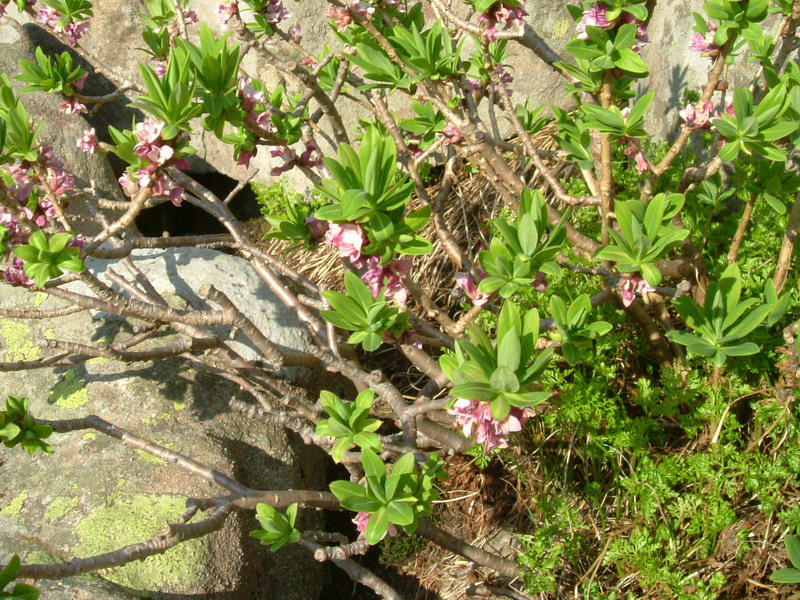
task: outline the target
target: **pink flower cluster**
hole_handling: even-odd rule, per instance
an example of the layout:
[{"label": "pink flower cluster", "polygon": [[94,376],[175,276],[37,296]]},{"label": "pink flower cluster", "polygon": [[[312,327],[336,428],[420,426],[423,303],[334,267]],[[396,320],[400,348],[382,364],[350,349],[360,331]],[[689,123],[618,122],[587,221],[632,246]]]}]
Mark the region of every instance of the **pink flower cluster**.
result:
[{"label": "pink flower cluster", "polygon": [[[379,256],[363,254],[363,248],[368,244],[368,240],[361,227],[358,223],[349,223],[345,224],[329,223],[324,234],[324,240],[338,248],[339,256],[348,260],[357,268],[366,268],[361,278],[368,286],[374,299],[377,297],[381,289],[385,288],[385,296],[403,304],[407,298],[407,291],[401,281],[402,277],[410,272],[412,265],[411,259],[396,259],[385,265],[381,265]],[[321,228],[320,221],[315,220],[315,227]]]},{"label": "pink flower cluster", "polygon": [[[188,10],[183,12],[184,23],[187,25],[199,22],[198,21],[198,17],[194,10]],[[167,25],[167,29],[171,36],[170,45],[172,45],[172,38],[173,38],[179,35],[179,27],[177,21],[173,21]]]},{"label": "pink flower cluster", "polygon": [[[500,64],[496,66],[496,71],[499,76],[500,81],[505,84],[506,90],[505,94],[499,85],[494,86],[494,94],[495,102],[502,110],[503,106],[503,98],[506,94],[509,98],[513,95],[513,91],[510,87],[514,80],[513,75],[505,69],[504,65]],[[483,81],[479,79],[468,77],[467,82],[476,103],[489,94],[489,80]]]},{"label": "pink flower cluster", "polygon": [[288,172],[296,166],[315,167],[323,164],[321,152],[315,140],[311,139],[304,142],[305,150],[298,156],[294,150],[288,147],[278,147],[274,148],[270,151],[273,158],[283,158],[283,164],[272,168],[270,172],[270,176],[278,176],[285,172]]},{"label": "pink flower cluster", "polygon": [[83,35],[88,31],[89,25],[88,21],[70,21],[63,29],[58,22],[61,15],[58,11],[49,7],[43,7],[38,10],[37,17],[37,22],[41,23],[53,30],[57,32],[62,32],[66,34],[69,44],[74,47]]},{"label": "pink flower cluster", "polygon": [[[358,512],[356,516],[351,520],[356,526],[358,532],[362,533],[366,531],[367,525],[372,514],[362,512]],[[396,536],[398,532],[396,526],[390,522],[384,535],[381,539],[388,533],[390,537]]]},{"label": "pink flower cluster", "polygon": [[708,128],[710,126],[714,109],[714,105],[711,101],[703,103],[702,108],[694,104],[689,104],[683,109],[679,111],[679,116],[688,124],[693,128],[698,129]]},{"label": "pink flower cluster", "polygon": [[691,40],[690,47],[692,51],[703,53],[714,53],[720,48],[714,42],[714,37],[717,30],[717,25],[711,20],[707,21],[707,25],[710,31],[705,34],[697,32],[693,33]]},{"label": "pink flower cluster", "polygon": [[[8,232],[5,242],[9,248],[27,244],[30,233],[21,227],[16,215],[21,214],[25,219],[41,229],[52,227],[56,222],[56,211],[50,199],[42,193],[34,211],[28,205],[29,198],[35,186],[35,181],[31,174],[31,163],[16,161],[5,169],[11,177],[12,183],[9,187],[12,197],[19,203],[17,210],[13,212],[6,207],[0,206],[0,223]],[[53,156],[53,148],[44,143],[39,151],[37,163],[46,171],[48,185],[55,196],[62,196],[75,188],[73,175],[63,170],[63,162],[58,158]],[[2,277],[8,283],[14,285],[32,285],[33,281],[23,272],[24,263],[19,258],[9,256],[9,264]]]},{"label": "pink flower cluster", "polygon": [[369,2],[361,0],[349,0],[347,7],[341,8],[329,4],[328,17],[334,20],[339,32],[344,31],[353,21],[353,13],[355,13],[360,20],[371,20],[375,12],[375,7]]},{"label": "pink flower cluster", "polygon": [[263,11],[263,15],[266,21],[271,24],[277,24],[290,17],[291,16],[281,1],[282,0],[270,0]]},{"label": "pink flower cluster", "polygon": [[455,401],[452,408],[448,409],[448,413],[455,416],[458,424],[462,426],[464,435],[471,438],[476,444],[483,444],[487,452],[496,447],[503,448],[508,448],[508,434],[521,431],[523,425],[536,411],[532,408],[523,408],[513,407],[507,417],[502,420],[497,420],[492,417],[490,403],[474,401],[460,398]]},{"label": "pink flower cluster", "polygon": [[491,296],[491,295],[479,291],[478,287],[474,278],[470,273],[458,271],[455,274],[455,279],[457,287],[461,288],[471,300],[474,306],[482,306],[488,302]]},{"label": "pink flower cluster", "polygon": [[218,20],[223,29],[227,29],[231,20],[238,15],[238,6],[236,1],[232,1],[218,5],[216,9],[217,17]]},{"label": "pink flower cluster", "polygon": [[164,123],[148,116],[144,121],[136,125],[136,135],[138,142],[134,148],[135,155],[148,161],[147,165],[136,172],[132,179],[127,171],[119,178],[119,182],[128,197],[135,193],[137,187],[152,187],[153,197],[164,197],[169,199],[176,207],[182,204],[184,189],[175,185],[162,171],[166,167],[173,165],[182,169],[190,168],[188,162],[184,159],[174,159],[174,147],[162,138]]},{"label": "pink flower cluster", "polygon": [[77,139],[77,147],[83,151],[91,155],[95,154],[98,147],[99,141],[97,137],[95,127],[88,130],[84,130],[83,136]]},{"label": "pink flower cluster", "polygon": [[497,27],[500,23],[507,29],[524,24],[524,18],[529,14],[521,7],[513,7],[506,4],[501,1],[495,4],[485,13],[480,14],[477,20],[479,25],[486,25],[484,32],[488,40],[492,41],[496,39],[497,31]]},{"label": "pink flower cluster", "polygon": [[633,303],[637,295],[641,297],[645,293],[652,292],[656,289],[649,285],[641,275],[636,274],[634,275],[626,275],[621,278],[618,284],[622,299],[623,304],[626,308]]},{"label": "pink flower cluster", "polygon": [[624,13],[617,19],[613,21],[609,21],[607,17],[607,6],[601,2],[596,2],[592,7],[583,12],[582,18],[577,27],[577,38],[584,40],[588,40],[587,26],[592,26],[604,29],[609,29],[618,24],[623,25],[629,23],[637,24],[636,40],[631,49],[639,53],[645,45],[650,42],[646,28],[642,22],[637,20],[629,13]]},{"label": "pink flower cluster", "polygon": [[635,166],[636,171],[641,174],[646,172],[651,168],[645,157],[643,152],[639,150],[634,146],[628,146],[624,152],[626,156],[634,156]]},{"label": "pink flower cluster", "polygon": [[443,145],[448,146],[459,143],[463,138],[462,134],[458,128],[454,124],[449,121],[448,120],[445,126],[441,135],[444,140]]},{"label": "pink flower cluster", "polygon": [[[86,113],[87,109],[85,105],[79,101],[73,96],[67,96],[59,105],[59,111],[67,115]],[[84,73],[76,82],[72,84],[74,91],[81,92],[89,73]]]}]

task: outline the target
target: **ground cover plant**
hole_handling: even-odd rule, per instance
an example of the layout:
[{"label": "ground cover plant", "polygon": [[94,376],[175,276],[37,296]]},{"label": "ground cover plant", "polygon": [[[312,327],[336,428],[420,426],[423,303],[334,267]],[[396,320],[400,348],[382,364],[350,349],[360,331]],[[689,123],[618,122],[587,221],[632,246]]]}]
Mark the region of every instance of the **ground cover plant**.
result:
[{"label": "ground cover plant", "polygon": [[[795,412],[800,316],[795,245],[800,219],[800,186],[795,149],[800,133],[800,68],[795,61],[800,2],[758,0],[708,0],[695,15],[695,32],[684,47],[707,60],[708,78],[701,90],[682,90],[685,103],[670,143],[655,140],[647,117],[657,90],[641,91],[650,68],[640,55],[657,2],[613,0],[570,6],[575,31],[563,57],[547,47],[532,27],[537,8],[517,1],[471,0],[468,16],[444,1],[329,2],[327,19],[340,44],[316,57],[303,48],[303,33],[280,0],[231,0],[215,11],[227,32],[216,36],[184,0],[146,0],[141,22],[144,56],[137,81],[124,80],[80,44],[101,4],[82,0],[0,1],[0,12],[27,12],[76,53],[37,54],[0,78],[0,237],[4,284],[60,299],[63,309],[0,310],[3,318],[53,320],[86,310],[136,321],[136,333],[105,340],[46,339],[46,356],[0,363],[6,372],[71,365],[97,358],[133,364],[175,358],[240,387],[229,409],[290,430],[341,465],[341,476],[323,490],[258,490],[149,438],[146,429],[128,433],[96,414],[62,421],[37,418],[30,398],[9,396],[0,415],[0,440],[58,465],[60,436],[91,429],[224,487],[216,498],[186,498],[186,512],[155,537],[102,554],[50,564],[29,563],[10,556],[0,572],[0,598],[37,598],[36,582],[111,569],[219,531],[235,511],[256,513],[252,535],[275,552],[296,543],[337,566],[370,593],[388,599],[449,592],[429,582],[418,590],[400,589],[387,563],[406,567],[411,554],[427,553],[429,564],[460,556],[458,593],[484,597],[683,598],[687,599],[785,597],[797,592],[800,423]],[[103,264],[142,248],[220,247],[242,256],[306,330],[311,341],[304,351],[281,349],[228,296],[208,284],[194,291],[213,308],[173,308],[129,260],[127,277]],[[128,94],[138,114],[129,129],[88,130],[73,143],[89,156],[108,152],[124,165],[118,181],[128,201],[113,201],[81,188],[25,108],[33,94],[56,94],[64,114],[76,116]],[[297,169],[315,186],[306,196],[281,187],[261,189],[264,240],[234,218],[228,201],[255,176],[251,172],[226,199],[219,197],[188,174],[198,130],[228,145],[234,160],[247,167],[260,152],[281,160],[273,175]],[[162,203],[196,206],[224,226],[226,234],[147,238],[130,229],[141,212]],[[511,53],[532,52],[563,77],[568,103],[543,108],[513,92],[514,75],[506,63]],[[348,390],[305,391],[287,385],[286,366],[339,373],[351,383]],[[347,511],[358,533],[353,542],[340,531],[299,531],[299,510]],[[248,55],[281,73],[288,83],[269,88],[241,66]],[[78,198],[91,204],[101,232],[88,235],[69,205]],[[511,542],[489,549],[476,541],[479,526],[509,529]],[[230,342],[238,331],[258,350],[259,360],[245,360]],[[465,491],[487,511],[477,520],[451,495]],[[308,265],[322,256],[335,278],[311,277]],[[117,85],[111,94],[89,95],[98,74]],[[346,126],[341,111],[349,103],[364,111],[356,126]],[[371,567],[361,556],[384,545],[384,566]],[[466,195],[479,187],[493,199],[477,208]],[[285,61],[275,47],[289,45],[304,60]],[[737,70],[753,67],[752,83],[736,86]],[[451,217],[469,207],[474,227]],[[324,155],[317,139],[330,138],[336,151]],[[408,105],[407,118],[397,117],[396,102]]]}]

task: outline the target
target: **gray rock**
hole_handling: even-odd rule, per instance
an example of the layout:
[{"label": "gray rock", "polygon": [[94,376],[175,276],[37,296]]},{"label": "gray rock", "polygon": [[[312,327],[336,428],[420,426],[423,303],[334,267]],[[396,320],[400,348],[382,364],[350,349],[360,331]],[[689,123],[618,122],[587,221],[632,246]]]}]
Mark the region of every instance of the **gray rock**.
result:
[{"label": "gray rock", "polygon": [[[95,414],[133,433],[194,458],[251,487],[262,489],[324,489],[318,455],[281,429],[249,421],[226,408],[229,397],[242,393],[229,383],[175,359],[128,365],[104,359],[93,359],[75,366],[0,373],[0,399],[7,394],[29,397],[32,414],[40,418],[63,419]],[[0,564],[16,552],[28,563],[53,562],[105,552],[149,538],[185,511],[185,498],[224,495],[226,490],[98,432],[86,430],[51,437],[55,454],[29,457],[18,448],[0,450]],[[252,512],[231,517],[221,531],[180,545],[164,554],[95,575],[64,582],[44,583],[45,597],[60,600],[148,597],[170,599],[195,597],[216,598],[279,598],[289,600],[311,600],[319,595],[323,579],[321,568],[303,548],[289,547],[274,555],[247,535],[257,526]],[[170,303],[201,302],[192,292],[200,280],[224,291],[279,344],[300,349],[306,340],[293,319],[246,271],[242,260],[209,250],[172,250],[137,254],[135,261]],[[36,343],[43,338],[89,343],[124,339],[132,334],[130,323],[93,310],[46,321],[0,320],[0,361],[34,360],[48,353]],[[52,309],[61,302],[47,295],[0,285],[0,307]],[[304,515],[300,528],[320,528],[319,516],[312,512]],[[169,336],[151,340],[153,346],[170,342]],[[99,262],[90,262],[90,268],[99,269]],[[244,353],[251,350],[235,341]]]},{"label": "gray rock", "polygon": [[[78,188],[94,187],[98,195],[110,200],[123,200],[121,190],[105,155],[101,153],[90,155],[78,149],[76,142],[90,126],[84,117],[64,114],[57,109],[62,98],[52,94],[34,93],[24,95],[22,101],[35,123],[44,125],[39,134],[39,140],[53,145],[54,155],[62,159],[66,170],[75,175],[75,181]],[[5,19],[0,22],[0,72],[8,75],[17,94],[25,84],[16,80],[16,76],[22,72],[18,62],[22,59],[35,61],[35,44],[30,37],[31,29],[21,27],[12,20]],[[73,220],[75,229],[86,235],[93,235],[103,229],[93,217],[94,213],[83,200],[72,200],[66,214]],[[17,13],[15,8],[9,14]]]}]

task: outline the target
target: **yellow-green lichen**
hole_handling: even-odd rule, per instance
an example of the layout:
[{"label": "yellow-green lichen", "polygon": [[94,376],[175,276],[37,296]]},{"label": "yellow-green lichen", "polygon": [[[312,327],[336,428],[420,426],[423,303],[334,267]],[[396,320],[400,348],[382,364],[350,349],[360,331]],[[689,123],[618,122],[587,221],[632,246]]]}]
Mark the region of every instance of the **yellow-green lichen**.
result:
[{"label": "yellow-green lichen", "polygon": [[58,496],[49,504],[45,511],[44,516],[46,521],[57,521],[64,517],[68,513],[76,508],[79,503],[79,498],[72,496]]},{"label": "yellow-green lichen", "polygon": [[75,371],[71,369],[64,373],[64,380],[53,387],[50,394],[49,402],[54,403],[63,408],[73,410],[79,408],[84,405],[89,401],[88,391],[83,381],[75,378]]},{"label": "yellow-green lichen", "polygon": [[182,401],[173,401],[173,409],[176,411],[180,411],[184,410],[187,406],[186,402]]},{"label": "yellow-green lichen", "polygon": [[31,301],[34,308],[39,308],[49,296],[49,295],[43,292],[35,292]]},{"label": "yellow-green lichen", "polygon": [[84,434],[81,439],[87,441],[92,441],[96,439],[97,439],[97,434],[92,432],[91,432]]},{"label": "yellow-green lichen", "polygon": [[39,550],[31,550],[24,558],[25,564],[54,564],[61,561],[46,552]]},{"label": "yellow-green lichen", "polygon": [[0,336],[4,342],[5,350],[3,360],[10,362],[38,360],[41,356],[41,350],[34,339],[33,330],[31,326],[26,324],[8,320],[2,320],[0,323]]},{"label": "yellow-green lichen", "polygon": [[566,36],[570,29],[573,24],[573,22],[567,19],[563,20],[560,20],[555,23],[553,27],[553,32],[552,36],[555,40],[559,40]]},{"label": "yellow-green lichen", "polygon": [[[162,465],[167,465],[168,463],[164,460],[137,448],[136,451],[140,456],[141,459],[147,462]],[[177,448],[175,444],[170,442],[165,442],[160,440],[156,440],[155,443],[168,449],[175,451],[177,451]]]},{"label": "yellow-green lichen", "polygon": [[[168,523],[174,523],[185,510],[185,500],[181,498],[142,494],[128,495],[115,493],[106,504],[98,507],[83,519],[76,529],[79,541],[75,548],[77,557],[86,557],[110,551],[151,538]],[[199,539],[190,540],[168,550],[164,553],[109,570],[105,576],[108,580],[137,590],[179,593],[188,593],[194,591],[196,582],[205,570],[209,556],[207,550]]]},{"label": "yellow-green lichen", "polygon": [[15,516],[19,516],[23,506],[29,495],[27,491],[23,491],[10,501],[4,508],[0,509],[0,515]]}]

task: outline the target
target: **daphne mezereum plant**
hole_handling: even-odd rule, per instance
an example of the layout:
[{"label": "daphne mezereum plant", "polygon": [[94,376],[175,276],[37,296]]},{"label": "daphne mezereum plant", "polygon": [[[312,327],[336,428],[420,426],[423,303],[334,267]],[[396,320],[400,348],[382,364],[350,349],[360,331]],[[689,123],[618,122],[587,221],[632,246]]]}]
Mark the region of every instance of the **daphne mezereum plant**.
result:
[{"label": "daphne mezereum plant", "polygon": [[[768,447],[791,454],[798,369],[798,309],[795,246],[800,224],[796,146],[800,137],[800,80],[797,3],[789,0],[707,0],[682,45],[708,67],[698,89],[668,90],[681,104],[675,116],[653,113],[660,90],[650,60],[684,62],[678,48],[647,54],[649,24],[670,6],[642,0],[579,1],[565,9],[575,25],[561,55],[539,33],[543,5],[516,0],[329,1],[323,14],[331,36],[311,52],[304,29],[281,0],[227,0],[214,7],[218,23],[199,23],[196,0],[145,0],[140,20],[142,58],[130,81],[85,42],[95,14],[110,9],[91,0],[0,1],[0,19],[10,10],[28,14],[68,49],[53,54],[44,43],[14,71],[0,75],[0,280],[38,295],[28,308],[2,306],[2,319],[49,320],[91,310],[100,328],[113,317],[121,334],[64,340],[55,326],[36,360],[3,360],[0,371],[71,367],[97,357],[128,365],[169,359],[235,383],[240,392],[228,405],[252,419],[287,428],[326,454],[343,475],[324,490],[257,490],[92,414],[61,421],[39,419],[40,390],[8,398],[0,417],[0,440],[58,469],[59,434],[89,428],[226,487],[218,497],[190,500],[187,513],[159,537],[112,552],[44,565],[10,556],[0,575],[0,597],[35,599],[39,593],[26,582],[112,569],[221,529],[235,511],[254,511],[260,525],[251,533],[273,551],[296,544],[337,565],[383,598],[401,599],[399,592],[353,558],[395,534],[420,535],[466,559],[486,585],[474,592],[498,595],[553,592],[569,582],[580,595],[713,597],[727,573],[701,570],[679,579],[688,557],[709,558],[736,515],[734,493],[708,506],[708,523],[685,525],[686,508],[665,508],[679,486],[688,498],[696,482],[680,482],[674,471],[746,456],[768,477],[789,467],[758,454]],[[176,309],[127,260],[136,249],[219,247],[241,256],[293,315],[308,345],[290,352],[245,316],[237,300],[206,284],[193,291],[209,304]],[[492,463],[526,516],[499,526],[541,519],[523,552],[483,549],[437,521],[441,504],[459,502],[445,468],[466,456],[459,478]],[[259,240],[233,216],[229,203],[190,175],[199,133],[238,166],[239,190],[253,179],[293,172],[308,178],[309,192],[265,201],[267,236]],[[102,172],[110,152],[119,168],[120,197],[109,199],[77,179],[75,159],[57,156],[53,129],[39,119],[28,100],[52,94],[65,118],[79,122],[111,101],[130,106],[129,129],[98,124],[69,143]],[[222,234],[150,237],[134,233],[147,208],[190,203],[220,225]],[[642,533],[647,506],[630,518],[629,546],[585,523],[571,527],[586,506],[608,519],[620,517],[619,490],[624,488],[626,508],[643,503],[643,481],[668,521],[654,543]],[[539,60],[562,79],[568,103],[551,107],[521,93],[515,79],[526,75],[525,60]],[[355,531],[302,531],[304,509],[352,512]],[[760,475],[742,484],[784,528],[797,525],[793,507],[776,507],[777,486],[760,495]],[[586,578],[585,540],[574,543],[574,531],[597,531],[613,570],[599,566]],[[313,390],[286,385],[287,367],[337,373],[347,384],[316,376]],[[690,535],[690,546],[653,571],[639,555],[679,546]],[[638,472],[671,465],[669,454],[688,439],[683,465],[658,478]],[[229,342],[244,335],[258,358],[249,361]],[[672,124],[668,142],[655,137],[649,122]],[[735,444],[695,461],[710,440]],[[542,500],[524,495],[557,470],[559,480],[542,485]],[[52,296],[64,307],[40,310],[41,298]],[[104,262],[113,259],[131,270],[132,280]],[[542,467],[534,477],[524,472],[532,455]],[[579,577],[561,574],[570,561],[581,566]],[[489,488],[468,480],[477,502]],[[570,523],[569,535],[553,524],[552,514]],[[787,549],[796,567],[796,538],[788,536]],[[713,529],[710,549],[694,541]]]}]

